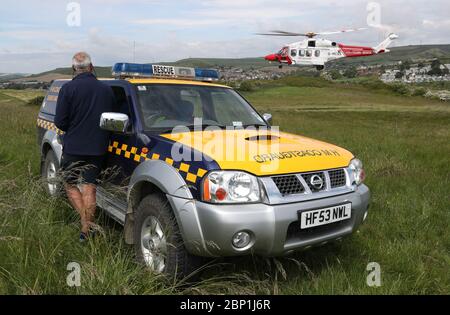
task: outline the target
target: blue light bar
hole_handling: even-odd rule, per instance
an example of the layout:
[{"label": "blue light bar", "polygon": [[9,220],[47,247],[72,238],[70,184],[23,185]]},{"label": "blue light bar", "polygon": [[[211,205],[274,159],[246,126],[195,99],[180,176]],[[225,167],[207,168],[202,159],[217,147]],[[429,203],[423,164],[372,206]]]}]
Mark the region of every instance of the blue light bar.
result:
[{"label": "blue light bar", "polygon": [[147,78],[152,77],[178,79],[186,79],[204,81],[217,81],[219,78],[219,74],[217,70],[212,69],[208,69],[184,67],[178,67],[162,65],[145,64],[127,63],[116,63],[112,69],[113,76],[119,78]]}]

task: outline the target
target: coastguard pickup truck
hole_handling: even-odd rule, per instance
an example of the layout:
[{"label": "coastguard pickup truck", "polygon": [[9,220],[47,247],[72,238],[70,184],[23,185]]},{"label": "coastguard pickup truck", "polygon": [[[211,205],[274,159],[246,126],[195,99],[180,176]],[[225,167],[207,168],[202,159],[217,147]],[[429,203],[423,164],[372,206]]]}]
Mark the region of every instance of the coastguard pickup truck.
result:
[{"label": "coastguard pickup truck", "polygon": [[[97,191],[97,205],[124,227],[125,242],[134,245],[137,259],[156,273],[162,273],[172,276],[186,276],[197,266],[200,257],[211,257],[244,255],[279,256],[339,239],[352,233],[366,218],[370,195],[369,190],[363,183],[365,175],[361,161],[348,151],[337,146],[305,137],[282,132],[271,126],[271,114],[260,115],[244,97],[230,87],[217,84],[218,74],[215,70],[142,64],[117,63],[113,68],[114,79],[100,79],[113,90],[117,103],[115,111],[103,113],[99,121],[100,127],[111,132],[103,180]],[[49,195],[57,195],[62,186],[57,180],[64,136],[53,124],[59,89],[68,81],[57,80],[51,86],[44,100],[37,119],[38,140],[41,156],[41,170]]]}]

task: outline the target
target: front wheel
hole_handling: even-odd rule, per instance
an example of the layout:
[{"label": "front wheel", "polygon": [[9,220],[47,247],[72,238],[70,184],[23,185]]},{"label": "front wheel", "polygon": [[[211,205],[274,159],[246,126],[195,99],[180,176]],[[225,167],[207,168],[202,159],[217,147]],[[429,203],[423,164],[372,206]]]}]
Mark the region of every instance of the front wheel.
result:
[{"label": "front wheel", "polygon": [[164,274],[170,277],[179,278],[190,276],[200,264],[201,258],[189,254],[186,250],[175,218],[172,210],[168,202],[160,195],[152,194],[143,198],[136,210],[136,214],[134,222],[134,245],[136,254],[138,261],[145,265],[153,272],[159,274]]}]

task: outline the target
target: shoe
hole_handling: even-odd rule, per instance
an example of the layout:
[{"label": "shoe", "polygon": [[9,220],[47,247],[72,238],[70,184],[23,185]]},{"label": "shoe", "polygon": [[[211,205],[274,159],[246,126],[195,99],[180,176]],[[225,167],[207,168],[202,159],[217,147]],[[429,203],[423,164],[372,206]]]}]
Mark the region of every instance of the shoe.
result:
[{"label": "shoe", "polygon": [[82,232],[81,231],[79,238],[79,242],[81,243],[85,243],[88,239],[88,235],[86,233]]},{"label": "shoe", "polygon": [[81,244],[87,241],[96,237],[97,231],[93,229],[89,229],[88,233],[82,232],[80,232],[79,240]]},{"label": "shoe", "polygon": [[89,238],[95,238],[97,234],[97,231],[93,229],[89,229],[89,230],[88,234]]}]

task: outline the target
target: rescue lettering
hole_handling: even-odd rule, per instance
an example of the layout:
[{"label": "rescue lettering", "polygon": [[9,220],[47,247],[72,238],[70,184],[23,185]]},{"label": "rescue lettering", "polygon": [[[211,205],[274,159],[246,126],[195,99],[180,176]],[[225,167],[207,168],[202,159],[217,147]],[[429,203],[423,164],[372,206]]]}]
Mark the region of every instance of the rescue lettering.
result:
[{"label": "rescue lettering", "polygon": [[289,151],[256,155],[253,158],[256,162],[261,163],[277,160],[296,158],[303,157],[326,156],[340,156],[339,152],[335,150],[320,150],[315,149],[311,150]]}]

